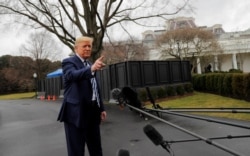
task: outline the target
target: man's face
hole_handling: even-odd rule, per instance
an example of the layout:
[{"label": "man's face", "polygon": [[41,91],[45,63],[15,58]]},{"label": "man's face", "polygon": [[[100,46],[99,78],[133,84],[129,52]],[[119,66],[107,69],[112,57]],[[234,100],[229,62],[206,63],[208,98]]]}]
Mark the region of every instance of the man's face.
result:
[{"label": "man's face", "polygon": [[75,51],[78,55],[84,59],[88,59],[91,55],[92,49],[92,43],[89,41],[84,41],[80,43],[78,43],[75,47]]}]

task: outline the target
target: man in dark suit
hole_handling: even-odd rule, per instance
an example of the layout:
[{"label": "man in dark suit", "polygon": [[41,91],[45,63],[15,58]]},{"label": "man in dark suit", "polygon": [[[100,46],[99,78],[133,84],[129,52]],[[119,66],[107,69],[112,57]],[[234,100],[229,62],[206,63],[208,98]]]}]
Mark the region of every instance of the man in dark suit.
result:
[{"label": "man in dark suit", "polygon": [[91,56],[93,39],[92,38],[83,36],[76,39],[75,44],[75,51],[76,55],[63,60],[62,64],[64,84],[64,99],[59,113],[58,120],[64,123],[67,145],[68,152],[68,156],[84,156],[85,150],[85,145],[86,143],[90,156],[102,156],[101,138],[100,131],[100,125],[101,121],[105,120],[106,116],[106,111],[105,111],[102,99],[100,97],[100,89],[95,77],[96,72],[106,65],[102,62],[103,56],[98,59],[92,64],[87,60]]}]

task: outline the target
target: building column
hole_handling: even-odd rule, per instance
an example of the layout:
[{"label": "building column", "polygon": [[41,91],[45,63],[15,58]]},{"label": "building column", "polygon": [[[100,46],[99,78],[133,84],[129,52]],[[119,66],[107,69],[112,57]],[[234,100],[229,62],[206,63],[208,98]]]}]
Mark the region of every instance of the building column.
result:
[{"label": "building column", "polygon": [[201,66],[200,59],[201,58],[197,57],[197,74],[201,74]]},{"label": "building column", "polygon": [[236,54],[234,52],[232,55],[232,61],[233,69],[238,69],[237,65],[237,61]]},{"label": "building column", "polygon": [[218,71],[218,56],[216,54],[214,57],[214,71]]}]

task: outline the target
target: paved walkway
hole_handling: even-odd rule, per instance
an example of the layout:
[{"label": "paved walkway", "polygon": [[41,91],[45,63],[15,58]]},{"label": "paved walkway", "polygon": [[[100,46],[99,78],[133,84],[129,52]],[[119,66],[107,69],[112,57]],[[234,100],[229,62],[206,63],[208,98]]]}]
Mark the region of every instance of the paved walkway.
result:
[{"label": "paved walkway", "polygon": [[[32,99],[26,99],[22,100],[4,100],[0,101],[0,156],[67,156],[63,124],[56,121],[57,116],[61,103],[60,101],[44,101]],[[168,156],[169,154],[160,146],[155,146],[143,132],[143,127],[148,124],[150,124],[156,128],[164,138],[166,140],[178,140],[194,138],[187,134],[161,122],[151,118],[146,121],[141,119],[136,113],[131,111],[127,108],[120,110],[118,106],[110,104],[106,105],[108,116],[107,121],[102,124],[102,140],[104,156],[116,156],[118,149],[125,149],[129,150],[131,156]],[[247,129],[240,128],[186,118],[173,116],[164,116],[166,120],[171,122],[205,137],[212,137],[232,135],[250,135],[250,131]],[[202,141],[195,141],[197,142],[179,143],[172,144],[171,146],[176,156],[230,156],[231,154],[208,144]],[[243,138],[239,139],[233,139],[215,140],[219,143],[244,155],[249,155],[250,151],[249,145],[250,143],[250,138]],[[248,125],[250,125],[250,122],[237,121],[237,123]]]}]

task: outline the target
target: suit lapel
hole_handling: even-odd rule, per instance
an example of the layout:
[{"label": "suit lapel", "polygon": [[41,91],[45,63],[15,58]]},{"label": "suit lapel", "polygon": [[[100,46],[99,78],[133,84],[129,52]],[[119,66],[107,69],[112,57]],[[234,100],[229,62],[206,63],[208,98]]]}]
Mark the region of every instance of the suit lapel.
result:
[{"label": "suit lapel", "polygon": [[82,61],[75,55],[73,58],[73,60],[75,63],[78,69],[80,69],[84,67],[84,65]]}]

